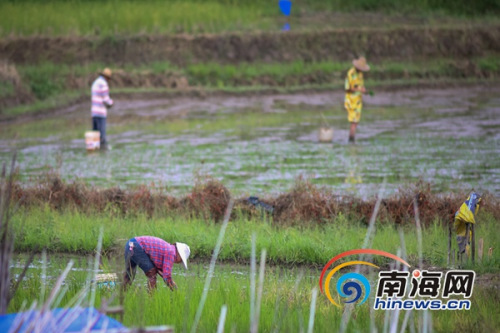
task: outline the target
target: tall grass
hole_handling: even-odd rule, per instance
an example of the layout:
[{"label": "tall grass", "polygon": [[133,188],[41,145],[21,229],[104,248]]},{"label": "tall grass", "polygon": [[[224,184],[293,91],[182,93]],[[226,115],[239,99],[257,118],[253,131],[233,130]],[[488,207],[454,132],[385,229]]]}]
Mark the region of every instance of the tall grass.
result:
[{"label": "tall grass", "polygon": [[[157,0],[139,1],[85,1],[71,0],[50,2],[34,1],[5,1],[0,4],[1,35],[104,35],[150,33],[181,32],[214,32],[237,29],[243,27],[249,28],[254,27],[255,22],[259,22],[264,14],[270,12],[271,4],[266,5],[249,3],[242,5],[231,2],[221,1],[161,1]],[[278,10],[274,3],[272,7]]]},{"label": "tall grass", "polygon": [[[0,18],[1,26],[0,35],[37,35],[41,34],[54,35],[104,35],[150,33],[187,32],[212,32],[265,29],[271,27],[276,28],[276,22],[281,16],[277,3],[263,0],[251,1],[218,0],[206,1],[182,1],[178,0],[170,1],[149,0],[145,1],[120,1],[116,0],[98,1],[61,0],[48,2],[33,0],[13,0],[0,2]],[[391,0],[326,1],[314,0],[305,2],[295,3],[292,9],[292,17],[298,17],[309,12],[332,12],[377,11],[387,13],[427,14],[437,12],[455,15],[469,16],[500,13],[500,3],[494,0],[471,1],[465,0],[411,0],[407,1]]]},{"label": "tall grass", "polygon": [[[218,224],[197,219],[185,219],[170,217],[152,219],[142,215],[124,217],[116,217],[112,210],[103,214],[89,215],[69,211],[58,212],[48,208],[44,209],[34,208],[29,210],[24,209],[13,217],[16,235],[15,251],[28,251],[36,247],[45,248],[50,252],[89,253],[93,251],[100,227],[104,226],[103,253],[121,253],[125,241],[132,237],[140,235],[154,235],[165,239],[170,242],[181,241],[191,245],[193,260],[206,260],[210,258],[220,228]],[[275,226],[268,222],[248,220],[241,218],[229,223],[219,256],[219,260],[227,262],[246,263],[250,262],[251,252],[251,236],[254,231],[257,236],[257,254],[262,248],[267,250],[267,262],[271,264],[304,265],[322,266],[334,255],[360,246],[366,232],[366,226],[341,215],[334,220],[321,227],[283,227]],[[447,230],[437,222],[423,229],[424,246],[422,251],[426,260],[425,264],[442,267],[446,266],[447,248]],[[377,231],[371,247],[396,254],[400,240],[394,226],[377,221]],[[496,231],[498,222],[486,213],[479,218],[477,239],[484,238],[485,248],[496,247],[500,241],[500,237]],[[418,262],[417,239],[413,226],[405,226],[404,231],[409,261],[412,265]],[[498,272],[500,259],[499,251],[494,251],[492,259],[485,254],[482,262],[474,268],[482,272]]]}]

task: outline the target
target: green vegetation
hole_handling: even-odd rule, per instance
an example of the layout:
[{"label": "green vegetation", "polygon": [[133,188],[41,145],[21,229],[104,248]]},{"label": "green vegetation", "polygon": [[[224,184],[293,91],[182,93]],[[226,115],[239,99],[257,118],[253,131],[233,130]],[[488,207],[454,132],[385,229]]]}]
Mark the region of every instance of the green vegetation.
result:
[{"label": "green vegetation", "polygon": [[[125,295],[123,324],[129,327],[157,325],[173,325],[176,332],[185,332],[190,330],[202,294],[206,270],[204,265],[191,264],[187,275],[179,265],[174,268],[174,278],[179,288],[173,293],[160,281],[158,290],[152,295],[148,295],[145,289],[146,282],[143,274],[139,271],[134,285]],[[278,268],[266,265],[260,316],[259,331],[269,331],[276,330],[286,332],[304,331],[308,324],[312,289],[317,286],[320,270]],[[233,266],[217,265],[198,329],[204,332],[212,332],[216,330],[222,305],[227,305],[228,309],[225,325],[225,331],[247,332],[250,324],[249,266]],[[467,331],[492,331],[500,324],[498,316],[492,316],[490,311],[498,304],[498,293],[490,286],[475,286],[471,301],[471,311],[432,311],[434,331],[439,332],[448,332],[460,329]],[[321,292],[317,298],[314,326],[316,332],[328,332],[340,327],[342,311],[336,309]],[[31,268],[28,272],[28,277],[16,294],[9,307],[9,313],[18,310],[24,300],[39,300],[42,277],[40,268]],[[71,272],[68,278],[68,290],[61,301],[61,305],[67,304],[85,284],[88,274],[85,270],[87,266],[84,257],[77,261],[77,270]],[[370,314],[368,303],[354,308],[353,316],[357,320],[350,320],[348,332],[368,331],[370,327]],[[66,259],[49,256],[51,276],[64,268]],[[95,307],[99,308],[104,298],[109,299],[113,291],[103,288],[97,291]],[[375,311],[375,325],[380,331],[384,326],[385,311]],[[121,260],[116,267],[111,263],[106,269],[121,271]],[[419,311],[414,311],[417,330],[420,324],[418,319]],[[47,289],[53,286],[55,281],[51,279],[47,285]],[[404,315],[399,317],[401,326]],[[119,302],[115,298],[114,305]]]},{"label": "green vegetation", "polygon": [[[236,65],[224,65],[213,63],[205,63],[189,65],[184,68],[174,66],[167,62],[157,62],[146,65],[136,66],[129,64],[114,69],[125,71],[121,76],[131,78],[125,81],[133,84],[135,76],[148,75],[155,77],[169,76],[173,73],[187,78],[189,86],[208,91],[214,90],[235,93],[257,91],[264,91],[271,87],[290,92],[299,89],[341,89],[346,70],[351,66],[351,62],[313,62],[296,61],[288,63],[243,63]],[[466,82],[488,79],[495,80],[500,76],[500,57],[484,56],[463,62],[452,59],[436,59],[429,61],[400,62],[388,61],[372,64],[372,69],[367,76],[367,85],[374,87],[423,84],[443,84],[457,81]],[[84,65],[74,65],[43,63],[38,65],[16,65],[17,69],[28,90],[35,96],[37,101],[33,104],[14,107],[5,110],[0,114],[12,116],[69,104],[73,101],[88,98],[89,90],[88,81],[106,65],[99,63],[92,63]],[[111,82],[112,94],[151,93],[158,92],[167,93],[166,88],[148,87],[128,87],[119,82]]]},{"label": "green vegetation", "polygon": [[0,98],[2,98],[6,97],[10,95],[14,92],[14,88],[12,83],[10,82],[0,81]]},{"label": "green vegetation", "polygon": [[160,1],[156,0],[142,1],[78,1],[54,1],[49,3],[40,1],[5,1],[0,4],[0,20],[2,28],[1,35],[103,35],[112,36],[118,34],[154,33],[177,32],[217,32],[241,28],[256,28],[255,24],[260,22],[264,11],[268,10],[265,6],[250,3],[243,5],[221,1],[204,2],[200,1]]},{"label": "green vegetation", "polygon": [[382,11],[411,13],[416,12],[422,13],[437,12],[441,11],[452,14],[465,15],[484,14],[494,12],[500,10],[500,4],[493,0],[487,0],[474,3],[464,0],[451,1],[447,0],[411,0],[402,2],[397,0],[359,0],[347,2],[339,0],[327,1],[316,0],[311,2],[311,7],[320,10],[360,11]]},{"label": "green vegetation", "polygon": [[[349,62],[335,62],[331,61],[315,62],[294,61],[290,63],[256,64],[243,63],[236,65],[225,65],[213,63],[206,63],[187,66],[185,71],[191,85],[213,86],[217,87],[247,85],[251,85],[255,82],[259,83],[263,81],[271,85],[284,86],[296,86],[306,84],[330,84],[341,85],[345,77],[345,72],[353,65]],[[498,57],[487,56],[466,61],[458,62],[454,59],[436,59],[421,61],[397,62],[388,60],[380,63],[372,63],[372,70],[366,75],[369,83],[379,83],[394,80],[399,80],[447,78],[461,78],[471,76],[460,68],[460,63],[465,63],[469,66],[485,71],[484,76],[499,76],[497,72],[500,67],[500,61]]]},{"label": "green vegetation", "polygon": [[[39,209],[23,210],[13,216],[14,230],[16,234],[15,251],[27,251],[45,248],[50,252],[92,253],[101,226],[104,226],[103,252],[116,251],[121,253],[124,242],[135,235],[154,235],[171,242],[179,240],[190,244],[194,260],[209,260],[215,245],[220,225],[193,218],[174,217],[152,218],[139,214],[123,217],[111,207],[102,214],[87,215],[70,211],[59,212],[49,209]],[[366,225],[349,219],[341,215],[322,226],[314,227],[308,224],[301,227],[279,227],[270,222],[253,221],[241,217],[230,223],[227,229],[219,260],[237,263],[247,263],[250,259],[250,240],[253,232],[257,233],[257,249],[266,248],[268,255],[268,263],[291,265],[307,264],[321,267],[335,254],[359,247],[365,237]],[[423,231],[424,242],[423,253],[428,265],[442,267],[446,265],[447,247],[447,231],[437,221]],[[393,225],[379,221],[373,244],[374,248],[396,253],[400,243],[398,233]],[[478,226],[478,238],[484,238],[485,249],[500,243],[500,236],[495,232],[497,225],[493,217],[487,214],[480,217],[481,222]],[[417,263],[417,240],[414,226],[403,227],[410,265]],[[498,272],[500,265],[500,256],[496,250],[492,258],[485,257],[483,261],[474,268],[479,272]]]},{"label": "green vegetation", "polygon": [[[156,0],[138,1],[83,1],[73,0],[61,1],[12,0],[0,2],[0,36],[19,35],[91,35],[108,36],[144,33],[175,33],[186,32],[190,33],[261,30],[278,29],[284,19],[279,10],[277,3],[263,0],[251,1],[218,0],[206,1],[160,1]],[[414,15],[429,16],[433,14],[470,17],[492,15],[500,12],[500,4],[494,0],[471,1],[465,0],[450,1],[446,0],[415,0],[407,1],[389,0],[327,1],[316,0],[293,4],[292,15],[295,28],[306,27],[321,28],[326,21],[321,15],[327,13],[372,11],[392,15]],[[336,24],[329,19],[328,24]],[[438,18],[436,22],[443,21]]]}]

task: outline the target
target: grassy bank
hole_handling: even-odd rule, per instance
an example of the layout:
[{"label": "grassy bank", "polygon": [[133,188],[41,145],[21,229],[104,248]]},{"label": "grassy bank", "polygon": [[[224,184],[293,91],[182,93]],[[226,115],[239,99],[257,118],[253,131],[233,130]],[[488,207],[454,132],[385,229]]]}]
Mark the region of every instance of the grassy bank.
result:
[{"label": "grassy bank", "polygon": [[[28,251],[45,248],[49,251],[85,254],[93,252],[100,227],[104,227],[103,251],[121,255],[123,245],[129,238],[139,235],[155,235],[171,242],[182,241],[191,246],[193,260],[208,260],[212,253],[221,225],[195,218],[150,218],[144,215],[121,217],[111,209],[104,214],[90,215],[67,211],[59,212],[48,208],[44,209],[20,210],[13,218],[16,234],[15,251]],[[269,222],[239,218],[229,223],[219,260],[236,263],[249,263],[251,247],[250,240],[253,232],[257,233],[257,249],[266,248],[268,252],[268,263],[291,265],[312,265],[318,267],[323,266],[333,255],[355,248],[359,248],[363,241],[366,231],[366,225],[349,219],[342,215],[322,226],[308,226],[281,227]],[[438,223],[434,223],[423,229],[423,252],[427,265],[442,267],[446,266],[447,248],[447,230]],[[379,221],[372,248],[396,253],[401,243],[395,226]],[[500,239],[496,231],[498,222],[487,214],[479,217],[478,238],[484,238],[485,250],[500,243]],[[414,225],[403,226],[409,261],[413,266],[417,261],[417,239]],[[483,261],[475,266],[476,272],[498,272],[500,259],[499,252],[495,251],[490,259],[485,253]]]},{"label": "grassy bank", "polygon": [[[201,1],[172,1],[166,2],[154,0],[142,1],[119,1],[113,0],[97,2],[91,1],[53,1],[49,3],[33,0],[3,1],[0,5],[0,19],[1,25],[0,36],[19,35],[48,35],[52,36],[69,35],[109,35],[139,33],[173,33],[185,32],[189,33],[278,29],[284,22],[284,17],[280,12],[277,3],[262,0],[253,1],[214,0],[209,2]],[[429,1],[412,0],[403,2],[395,0],[380,1],[368,0],[346,2],[336,0],[326,2],[315,0],[293,4],[292,10],[292,24],[293,28],[308,27],[320,27],[327,22],[331,25],[337,22],[322,17],[327,13],[331,15],[340,12],[380,12],[386,20],[377,20],[379,25],[392,16],[398,17],[402,13],[411,17],[427,17],[424,21],[429,22],[429,16],[435,15],[434,24],[443,24],[443,17],[455,16],[464,17],[484,16],[488,14],[493,16],[500,11],[500,5],[495,0],[487,0],[472,2],[466,0],[452,1],[433,0]],[[366,20],[360,21],[353,18],[352,22],[357,22],[357,26],[366,24]],[[400,19],[402,25],[412,21]],[[341,20],[342,25],[346,25],[345,20]]]}]

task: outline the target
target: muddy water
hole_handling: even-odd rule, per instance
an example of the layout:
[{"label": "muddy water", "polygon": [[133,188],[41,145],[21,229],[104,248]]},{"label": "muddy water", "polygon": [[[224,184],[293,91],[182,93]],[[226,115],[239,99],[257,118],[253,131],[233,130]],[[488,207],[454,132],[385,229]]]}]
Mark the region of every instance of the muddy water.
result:
[{"label": "muddy water", "polygon": [[[85,282],[93,280],[95,274],[116,274],[119,280],[124,269],[124,263],[121,255],[101,258],[101,262],[97,271],[94,270],[95,260],[94,256],[87,256],[58,253],[53,253],[44,260],[40,256],[36,256],[29,266],[24,279],[39,279],[53,284],[72,260],[73,264],[65,283],[80,283],[82,287]],[[289,282],[294,282],[299,274],[314,285],[319,277],[320,271],[306,266],[289,267],[266,264],[266,278],[273,281],[277,280]],[[218,263],[212,276],[218,279],[225,280],[230,278],[249,282],[250,274],[250,265],[240,264]],[[194,261],[189,263],[189,271],[178,265],[174,265],[172,272],[173,279],[177,281],[189,280],[194,281],[203,281],[207,273],[207,263]],[[17,279],[23,271],[29,256],[22,253],[17,255],[10,266],[12,277]],[[135,282],[147,287],[147,279],[138,267]]]},{"label": "muddy water", "polygon": [[[183,194],[191,188],[197,178],[211,175],[221,180],[234,194],[275,194],[290,189],[296,177],[302,175],[317,184],[328,187],[337,192],[367,197],[376,193],[385,179],[387,183],[386,194],[394,193],[403,184],[420,180],[431,182],[437,191],[448,191],[476,189],[489,191],[500,197],[500,89],[481,86],[446,90],[411,90],[390,92],[382,91],[367,97],[355,145],[347,145],[348,125],[343,107],[342,93],[298,93],[291,95],[265,95],[224,97],[117,100],[108,119],[108,137],[112,149],[95,153],[86,153],[82,134],[88,129],[89,118],[88,105],[75,105],[45,118],[0,124],[5,130],[0,136],[0,157],[3,162],[9,160],[13,149],[18,148],[18,163],[23,179],[27,183],[48,170],[53,170],[69,181],[79,179],[93,185],[126,187],[138,184],[149,184],[167,189],[174,194]],[[318,130],[323,124],[335,128],[332,143],[318,143]]]}]

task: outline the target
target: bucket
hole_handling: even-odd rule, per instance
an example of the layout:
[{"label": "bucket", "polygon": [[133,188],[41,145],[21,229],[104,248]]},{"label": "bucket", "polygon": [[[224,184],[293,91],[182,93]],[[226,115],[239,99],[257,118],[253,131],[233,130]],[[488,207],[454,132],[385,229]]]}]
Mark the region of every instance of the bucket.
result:
[{"label": "bucket", "polygon": [[100,132],[98,131],[89,131],[85,132],[85,143],[87,151],[91,151],[100,149]]},{"label": "bucket", "polygon": [[327,127],[321,127],[319,130],[319,142],[332,142],[333,138],[333,128]]}]

